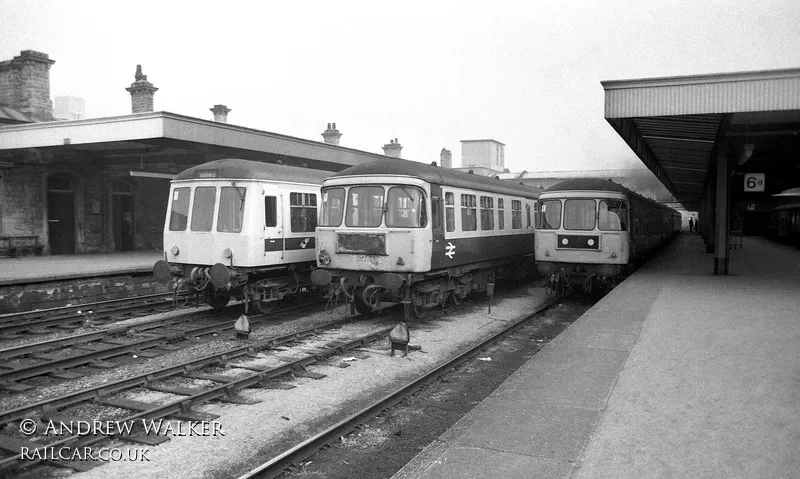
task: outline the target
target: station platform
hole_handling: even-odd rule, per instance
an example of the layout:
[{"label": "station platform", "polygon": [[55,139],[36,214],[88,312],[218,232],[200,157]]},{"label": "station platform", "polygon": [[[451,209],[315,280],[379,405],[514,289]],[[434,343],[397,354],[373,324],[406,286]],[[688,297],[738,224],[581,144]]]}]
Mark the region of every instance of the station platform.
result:
[{"label": "station platform", "polygon": [[4,285],[37,282],[46,282],[58,280],[96,276],[152,272],[155,262],[163,258],[163,253],[159,251],[153,251],[141,252],[137,251],[103,254],[34,256],[15,258],[6,258],[0,259],[0,286]]},{"label": "station platform", "polygon": [[744,237],[742,250],[731,250],[730,276],[712,276],[713,260],[697,234],[681,233],[670,245],[613,290],[509,378],[497,390],[394,475],[395,479],[421,478],[658,477],[799,477],[800,463],[800,250],[761,238]]},{"label": "station platform", "polygon": [[153,280],[152,273],[155,262],[163,258],[163,251],[141,251],[102,254],[34,256],[0,259],[0,314],[10,313],[61,306],[70,303],[75,304],[120,298],[133,294],[146,294],[166,292],[167,287]]}]

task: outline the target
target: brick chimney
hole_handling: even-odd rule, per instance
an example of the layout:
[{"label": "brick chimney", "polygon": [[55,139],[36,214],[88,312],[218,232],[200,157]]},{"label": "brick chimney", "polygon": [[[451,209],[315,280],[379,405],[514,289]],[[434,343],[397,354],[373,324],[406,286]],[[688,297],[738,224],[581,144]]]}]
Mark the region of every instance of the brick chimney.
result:
[{"label": "brick chimney", "polygon": [[214,113],[214,121],[216,122],[227,123],[227,115],[232,110],[226,107],[226,105],[218,104],[209,110]]},{"label": "brick chimney", "polygon": [[389,144],[384,144],[383,148],[385,156],[393,157],[397,158],[401,158],[401,153],[402,147],[399,142],[397,138],[396,138],[392,140],[391,139]]},{"label": "brick chimney", "polygon": [[444,147],[440,153],[440,166],[447,168],[452,168],[452,152]]},{"label": "brick chimney", "polygon": [[158,90],[153,84],[147,81],[147,76],[142,74],[142,70],[141,65],[137,65],[137,69],[135,75],[135,81],[126,90],[130,92],[132,101],[132,113],[141,113],[154,111],[153,102],[154,93]]},{"label": "brick chimney", "polygon": [[53,120],[53,105],[50,95],[50,83],[49,72],[51,65],[55,63],[47,54],[31,50],[25,50],[11,60],[0,62],[0,104],[4,104],[20,112],[37,122]]},{"label": "brick chimney", "polygon": [[339,145],[339,140],[342,135],[336,127],[336,122],[332,123],[328,123],[327,128],[322,134],[324,139],[324,143],[334,145]]}]

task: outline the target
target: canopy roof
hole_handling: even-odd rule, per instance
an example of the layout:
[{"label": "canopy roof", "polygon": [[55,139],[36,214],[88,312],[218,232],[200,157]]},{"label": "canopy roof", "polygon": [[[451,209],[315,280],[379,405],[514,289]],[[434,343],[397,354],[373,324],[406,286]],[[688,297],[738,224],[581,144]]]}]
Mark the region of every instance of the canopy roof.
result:
[{"label": "canopy roof", "polygon": [[605,90],[605,118],[653,173],[687,209],[696,209],[701,201],[710,168],[721,145],[725,145],[728,154],[737,159],[741,170],[756,171],[769,172],[774,175],[797,175],[797,154],[800,147],[800,69],[777,70],[600,82]]}]

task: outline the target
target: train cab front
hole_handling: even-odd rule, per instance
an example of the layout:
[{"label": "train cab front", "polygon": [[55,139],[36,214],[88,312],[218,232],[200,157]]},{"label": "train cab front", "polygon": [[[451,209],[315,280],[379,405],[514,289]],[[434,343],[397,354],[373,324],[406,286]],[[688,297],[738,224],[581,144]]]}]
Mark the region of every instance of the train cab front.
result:
[{"label": "train cab front", "polygon": [[575,285],[582,285],[585,291],[590,292],[596,289],[613,287],[628,261],[630,255],[628,225],[627,203],[621,198],[590,198],[566,195],[562,198],[542,198],[537,202],[535,246],[535,258],[538,272],[547,278],[551,289],[559,291],[568,291]]},{"label": "train cab front", "polygon": [[430,245],[430,228],[428,222],[428,203],[424,184],[394,184],[390,182],[375,184],[377,179],[365,178],[354,184],[326,184],[322,190],[322,204],[320,220],[316,230],[317,269],[311,275],[312,282],[319,286],[328,286],[330,296],[343,296],[351,298],[359,312],[363,309],[375,310],[382,302],[398,302],[405,299],[411,274],[430,269],[430,252],[420,245]]}]

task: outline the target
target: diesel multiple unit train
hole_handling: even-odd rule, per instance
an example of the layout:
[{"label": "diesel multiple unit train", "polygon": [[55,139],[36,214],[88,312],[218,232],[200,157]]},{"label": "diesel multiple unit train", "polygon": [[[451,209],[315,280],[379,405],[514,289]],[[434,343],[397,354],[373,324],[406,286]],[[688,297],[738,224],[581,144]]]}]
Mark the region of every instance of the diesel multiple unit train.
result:
[{"label": "diesel multiple unit train", "polygon": [[534,241],[532,214],[539,189],[506,181],[403,160],[387,159],[351,167],[325,180],[322,189],[322,209],[316,233],[318,269],[312,272],[311,279],[317,285],[329,287],[332,295],[342,294],[352,299],[358,312],[376,311],[383,302],[403,302],[417,316],[422,316],[427,308],[450,301],[458,303],[469,293],[493,288],[495,279],[531,269]]},{"label": "diesel multiple unit train", "polygon": [[649,253],[679,232],[682,226],[680,213],[653,200],[644,197],[610,180],[594,179],[572,179],[554,185],[540,195],[536,210],[535,258],[539,272],[549,277],[551,289],[565,289],[574,284],[584,284],[584,291],[591,292],[601,287],[612,288],[619,277],[640,261]]},{"label": "diesel multiple unit train", "polygon": [[311,288],[310,272],[315,266],[315,235],[321,182],[330,172],[237,159],[223,159],[205,163],[182,172],[172,181],[163,238],[165,259],[158,261],[154,267],[154,277],[163,282],[174,280],[175,291],[185,291],[190,295],[201,295],[209,305],[221,310],[232,298],[244,301],[247,308],[251,302],[264,313],[285,296]]},{"label": "diesel multiple unit train", "polygon": [[216,160],[186,170],[173,179],[164,231],[164,259],[156,263],[153,274],[163,282],[173,281],[174,289],[202,298],[215,309],[222,309],[232,297],[267,313],[283,297],[316,288],[326,292],[330,302],[348,304],[364,315],[388,303],[404,303],[407,315],[423,316],[427,308],[449,302],[458,304],[472,291],[492,293],[496,279],[523,276],[536,268],[548,276],[553,287],[580,281],[590,285],[614,284],[621,273],[681,228],[679,213],[606,180],[568,180],[544,191],[530,186],[389,157],[334,173],[237,159]]}]

